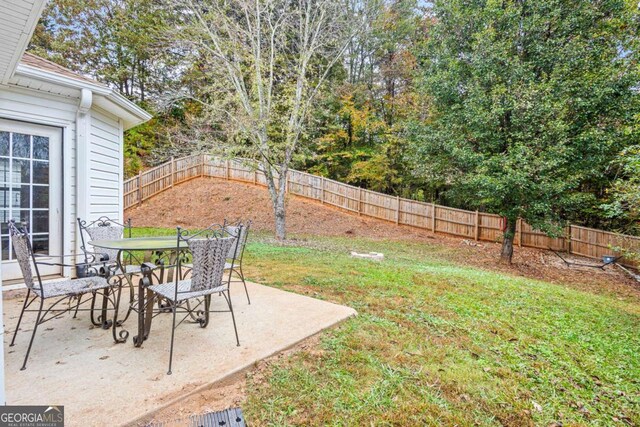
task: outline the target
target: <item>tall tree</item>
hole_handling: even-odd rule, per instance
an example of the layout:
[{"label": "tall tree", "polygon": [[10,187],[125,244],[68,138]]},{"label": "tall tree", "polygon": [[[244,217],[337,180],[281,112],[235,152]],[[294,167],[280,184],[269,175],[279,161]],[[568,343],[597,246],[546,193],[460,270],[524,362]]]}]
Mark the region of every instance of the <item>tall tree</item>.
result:
[{"label": "tall tree", "polygon": [[339,64],[350,41],[368,19],[369,3],[365,1],[350,5],[340,0],[297,0],[293,2],[282,0],[210,0],[206,1],[176,0],[174,4],[185,21],[173,35],[196,58],[192,62],[200,64],[206,78],[198,96],[208,114],[211,126],[226,129],[230,152],[258,160],[265,175],[274,211],[277,238],[285,239],[285,201],[287,177],[292,160],[297,151],[311,110],[318,95],[332,70]]},{"label": "tall tree", "polygon": [[602,175],[610,161],[634,137],[633,116],[638,112],[636,87],[638,83],[637,51],[633,48],[638,26],[637,3],[623,0],[592,1],[570,0],[437,0],[433,6],[434,24],[420,59],[424,67],[423,90],[434,108],[415,133],[417,160],[445,173],[449,199],[467,207],[484,209],[498,213],[506,219],[501,259],[511,262],[517,217],[521,217],[535,227],[557,235],[563,211],[580,200],[579,190],[582,183]]},{"label": "tall tree", "polygon": [[305,167],[315,173],[368,188],[400,195],[409,187],[403,170],[402,153],[406,140],[404,136],[404,120],[420,111],[413,85],[416,63],[413,51],[415,43],[422,35],[420,29],[421,13],[415,0],[387,0],[382,4],[376,18],[367,23],[365,29],[350,42],[346,54],[344,73],[336,73],[331,83],[332,89],[322,93],[320,105],[314,111],[313,126],[310,133],[312,153],[305,158]]},{"label": "tall tree", "polygon": [[160,35],[164,33],[172,12],[161,4],[153,0],[58,0],[47,5],[30,45],[30,51],[74,70],[93,77],[116,88],[130,99],[144,103],[149,96],[153,97],[164,91],[174,78],[170,55],[163,55],[164,50],[160,48]]},{"label": "tall tree", "polygon": [[175,66],[179,58],[175,52],[168,52],[162,39],[167,27],[173,24],[174,13],[165,3],[154,0],[57,0],[48,3],[31,41],[29,51],[80,73],[94,78],[114,88],[143,107],[155,112],[155,119],[125,133],[125,155],[124,170],[126,177],[136,173],[147,164],[154,163],[158,147],[168,146],[169,135],[175,134],[176,127],[182,130],[188,128],[181,121],[182,111],[176,114],[176,107],[165,111],[158,103],[161,96],[173,86],[189,84]]}]

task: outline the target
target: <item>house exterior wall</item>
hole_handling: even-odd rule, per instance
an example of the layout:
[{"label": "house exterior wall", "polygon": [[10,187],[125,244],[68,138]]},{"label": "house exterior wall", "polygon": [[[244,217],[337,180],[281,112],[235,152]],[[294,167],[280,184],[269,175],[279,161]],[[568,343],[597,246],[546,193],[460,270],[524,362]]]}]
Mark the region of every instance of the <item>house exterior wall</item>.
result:
[{"label": "house exterior wall", "polygon": [[[18,84],[0,87],[0,118],[56,127],[62,129],[63,175],[62,215],[63,221],[61,252],[65,254],[78,253],[80,247],[76,217],[92,220],[104,215],[122,222],[123,140],[123,128],[122,121],[105,110],[94,106],[88,111],[83,112],[79,110],[80,92],[55,93],[39,90],[37,81],[27,81],[23,78]],[[62,272],[66,277],[73,274],[70,268]]]},{"label": "house exterior wall", "polygon": [[91,108],[91,129],[89,139],[90,144],[89,161],[89,174],[90,178],[89,187],[89,219],[95,219],[104,215],[122,222],[122,194],[121,190],[123,181],[122,158],[123,153],[122,138],[122,128],[119,119],[100,108]]},{"label": "house exterior wall", "polygon": [[[28,88],[13,86],[5,86],[0,88],[0,118],[56,127],[62,129],[63,177],[62,215],[63,219],[62,240],[64,245],[61,249],[64,254],[70,254],[75,253],[77,243],[76,236],[77,195],[76,164],[77,147],[76,129],[77,99],[53,95]],[[66,275],[71,272],[67,271]]]}]

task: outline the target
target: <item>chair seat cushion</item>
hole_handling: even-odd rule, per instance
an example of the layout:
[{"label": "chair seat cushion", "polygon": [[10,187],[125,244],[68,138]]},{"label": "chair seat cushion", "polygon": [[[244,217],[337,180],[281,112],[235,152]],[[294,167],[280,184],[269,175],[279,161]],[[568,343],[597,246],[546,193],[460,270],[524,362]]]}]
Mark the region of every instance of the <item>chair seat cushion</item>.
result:
[{"label": "chair seat cushion", "polygon": [[148,289],[159,295],[172,301],[180,301],[203,296],[219,292],[226,291],[227,287],[225,284],[218,287],[199,291],[194,291],[190,292],[191,286],[191,279],[178,281],[178,291],[177,300],[175,295],[176,283],[174,282],[165,283],[151,286]]},{"label": "chair seat cushion", "polygon": [[37,288],[33,290],[42,298],[48,298],[66,295],[71,296],[77,296],[113,286],[105,278],[97,276],[92,277],[75,279],[70,279],[52,282],[43,283],[42,286],[44,292]]}]

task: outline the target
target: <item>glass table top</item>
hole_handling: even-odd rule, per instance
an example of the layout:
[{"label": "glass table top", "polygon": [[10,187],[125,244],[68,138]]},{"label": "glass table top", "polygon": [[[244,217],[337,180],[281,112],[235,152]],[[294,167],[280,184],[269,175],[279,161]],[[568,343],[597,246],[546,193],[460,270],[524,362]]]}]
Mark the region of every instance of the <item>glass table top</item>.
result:
[{"label": "glass table top", "polygon": [[177,240],[177,236],[157,236],[155,237],[146,237],[106,240],[95,240],[88,242],[91,245],[98,248],[128,251],[140,250],[144,251],[149,250],[165,250],[182,248],[186,248],[189,246],[184,241],[179,245]]}]

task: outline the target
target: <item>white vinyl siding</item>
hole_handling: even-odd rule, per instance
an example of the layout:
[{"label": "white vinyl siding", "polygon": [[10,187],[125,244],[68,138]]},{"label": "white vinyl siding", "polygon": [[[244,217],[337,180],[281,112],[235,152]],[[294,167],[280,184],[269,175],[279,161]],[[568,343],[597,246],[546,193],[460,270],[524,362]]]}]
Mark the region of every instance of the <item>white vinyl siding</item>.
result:
[{"label": "white vinyl siding", "polygon": [[[87,114],[89,123],[86,140],[78,142],[78,106],[80,92],[62,88],[56,91],[48,84],[41,85],[35,80],[22,78],[13,80],[12,85],[0,87],[0,118],[58,127],[63,130],[63,236],[63,253],[70,254],[77,253],[79,242],[76,218],[80,215],[83,219],[92,220],[104,215],[122,221],[121,189],[123,176],[122,169],[122,123],[116,116],[94,105]],[[82,150],[88,149],[86,153],[88,161],[85,168],[77,163],[79,144],[83,144]],[[85,189],[87,197],[81,197],[78,189]],[[84,203],[85,208],[78,210],[78,203]],[[69,269],[64,274],[73,274]],[[78,174],[78,167],[83,169]]]},{"label": "white vinyl siding", "polygon": [[122,220],[120,187],[122,179],[120,160],[122,153],[120,124],[116,117],[98,108],[93,107],[91,111],[91,129],[89,139],[90,144],[89,159],[90,163],[89,168],[90,179],[89,184],[89,205],[90,219],[95,219],[104,215],[117,220]]}]

